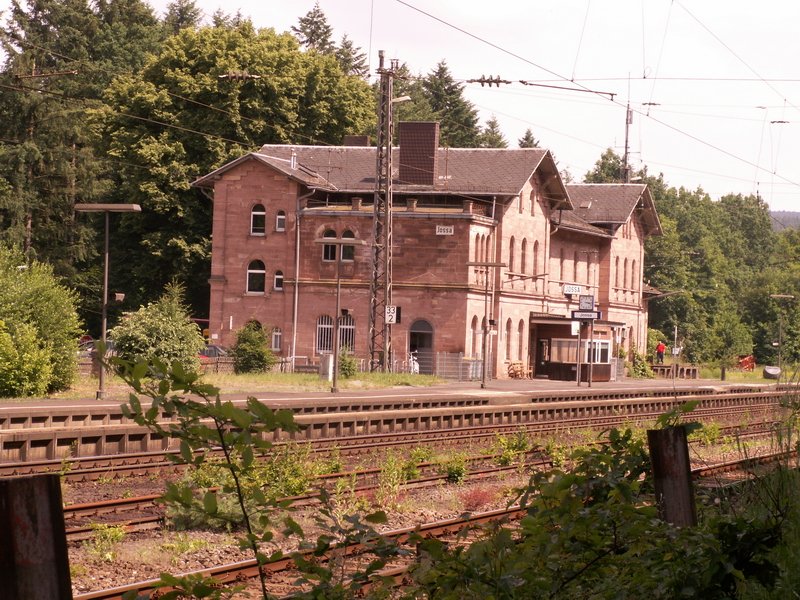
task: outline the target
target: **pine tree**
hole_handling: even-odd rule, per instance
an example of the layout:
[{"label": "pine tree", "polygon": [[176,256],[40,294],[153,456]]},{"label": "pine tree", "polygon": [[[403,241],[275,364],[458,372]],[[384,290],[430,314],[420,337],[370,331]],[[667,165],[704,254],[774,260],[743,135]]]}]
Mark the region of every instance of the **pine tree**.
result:
[{"label": "pine tree", "polygon": [[312,10],[298,20],[298,26],[291,26],[291,30],[296,36],[302,45],[308,49],[312,49],[324,54],[333,54],[335,51],[335,46],[332,40],[332,28],[328,23],[327,18],[317,2]]},{"label": "pine tree", "polygon": [[444,60],[423,80],[423,86],[429,103],[436,117],[440,122],[440,142],[442,146],[456,147],[480,147],[480,131],[477,111],[471,103],[463,97],[463,85],[457,83],[452,76]]},{"label": "pine tree", "polygon": [[362,52],[360,47],[355,46],[345,33],[340,44],[335,50],[335,54],[343,71],[347,74],[362,77],[368,76],[368,67],[366,59],[366,55]]},{"label": "pine tree", "polygon": [[524,136],[518,140],[518,144],[519,148],[540,148],[539,140],[535,139],[530,128],[527,128],[525,132]]},{"label": "pine tree", "polygon": [[487,148],[507,148],[508,145],[503,135],[498,121],[494,115],[487,121],[487,122],[480,135],[480,147]]},{"label": "pine tree", "polygon": [[194,0],[175,0],[167,6],[167,11],[163,21],[165,28],[173,35],[186,28],[194,28],[199,26],[201,21],[202,12]]}]

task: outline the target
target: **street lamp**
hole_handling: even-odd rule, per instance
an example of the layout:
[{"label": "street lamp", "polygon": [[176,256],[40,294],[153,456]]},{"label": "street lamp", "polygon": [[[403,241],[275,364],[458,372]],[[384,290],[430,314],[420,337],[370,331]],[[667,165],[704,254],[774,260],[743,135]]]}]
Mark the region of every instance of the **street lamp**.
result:
[{"label": "street lamp", "polygon": [[[466,266],[485,267],[484,308],[483,332],[482,347],[482,361],[481,388],[486,388],[487,361],[489,325],[488,314],[489,280],[489,268],[494,267],[506,267],[508,264],[501,262],[479,261],[467,262]],[[476,268],[476,273],[479,271]]]},{"label": "street lamp", "polygon": [[[779,315],[779,325],[778,348],[778,380],[779,384],[782,376],[782,353],[783,331],[784,312],[782,306]],[[789,294],[770,294],[769,298],[776,299],[794,300],[796,296]]]},{"label": "street lamp", "polygon": [[338,385],[340,332],[340,328],[339,324],[341,316],[340,300],[341,298],[341,284],[340,269],[342,253],[342,247],[347,246],[365,245],[366,241],[353,238],[317,238],[314,243],[326,245],[331,245],[336,247],[336,304],[334,320],[333,368],[333,380],[331,389],[331,393],[335,393],[339,392]]},{"label": "street lamp", "polygon": [[108,280],[109,274],[109,213],[142,212],[139,204],[110,204],[95,203],[89,204],[79,203],[74,206],[75,212],[103,212],[105,216],[104,263],[103,286],[101,317],[101,335],[103,354],[100,358],[99,383],[99,388],[96,394],[98,401],[105,398],[105,359],[107,335]]}]

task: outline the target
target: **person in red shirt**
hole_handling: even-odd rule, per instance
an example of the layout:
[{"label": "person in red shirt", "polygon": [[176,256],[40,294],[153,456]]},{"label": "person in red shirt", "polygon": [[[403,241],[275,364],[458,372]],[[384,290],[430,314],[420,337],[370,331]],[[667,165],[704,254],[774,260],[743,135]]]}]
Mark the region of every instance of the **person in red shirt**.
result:
[{"label": "person in red shirt", "polygon": [[664,355],[666,348],[664,341],[660,341],[656,347],[656,362],[659,364],[663,364],[664,360]]}]

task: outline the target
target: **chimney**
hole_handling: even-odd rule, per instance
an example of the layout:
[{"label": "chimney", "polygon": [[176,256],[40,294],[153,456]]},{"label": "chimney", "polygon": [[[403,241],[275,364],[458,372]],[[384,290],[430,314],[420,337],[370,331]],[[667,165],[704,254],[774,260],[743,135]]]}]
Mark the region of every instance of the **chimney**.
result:
[{"label": "chimney", "polygon": [[360,147],[365,146],[369,146],[369,136],[363,135],[345,135],[343,139],[343,146],[356,146]]},{"label": "chimney", "polygon": [[290,164],[290,168],[294,171],[297,167],[297,157],[296,153],[293,148],[291,155]]},{"label": "chimney", "polygon": [[433,186],[436,180],[437,153],[439,141],[439,122],[399,122],[399,183]]}]

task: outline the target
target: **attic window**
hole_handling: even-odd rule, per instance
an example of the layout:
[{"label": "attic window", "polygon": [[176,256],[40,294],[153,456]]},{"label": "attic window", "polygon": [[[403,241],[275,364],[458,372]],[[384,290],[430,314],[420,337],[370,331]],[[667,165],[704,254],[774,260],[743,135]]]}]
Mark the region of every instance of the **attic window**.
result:
[{"label": "attic window", "polygon": [[591,208],[592,203],[592,199],[585,199],[580,202],[579,207],[582,209],[587,209]]}]

